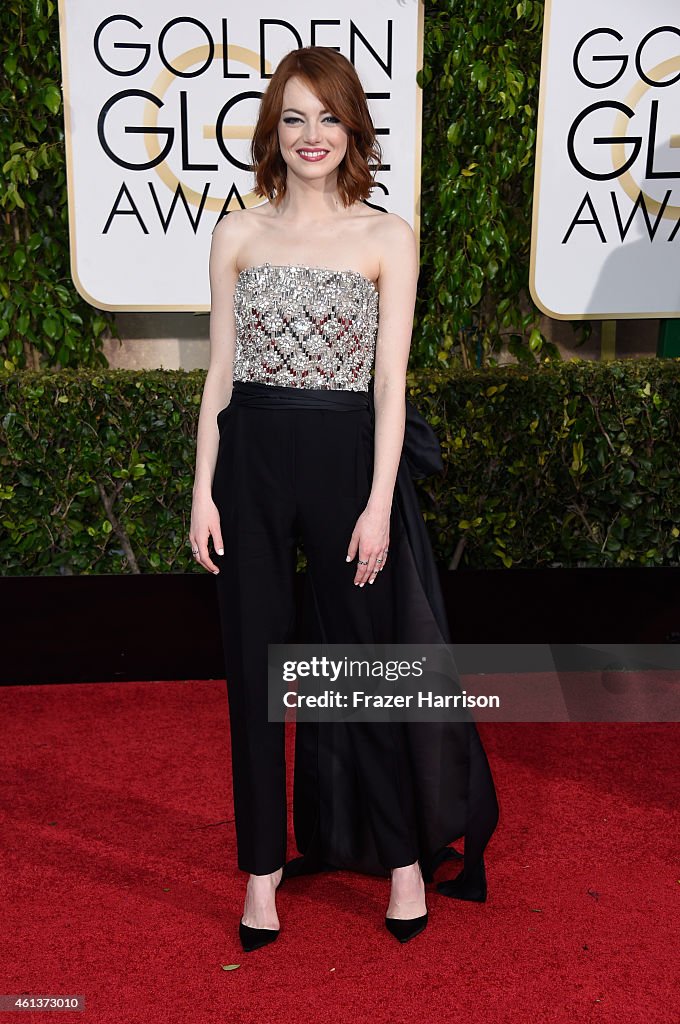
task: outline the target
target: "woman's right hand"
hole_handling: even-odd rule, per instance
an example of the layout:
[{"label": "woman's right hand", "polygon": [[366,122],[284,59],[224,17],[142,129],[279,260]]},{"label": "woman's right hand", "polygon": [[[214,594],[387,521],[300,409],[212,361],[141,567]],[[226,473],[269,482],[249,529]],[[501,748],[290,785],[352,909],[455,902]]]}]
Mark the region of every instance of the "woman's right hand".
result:
[{"label": "woman's right hand", "polygon": [[211,496],[207,494],[194,494],[192,506],[190,531],[189,536],[193,558],[205,568],[215,574],[219,574],[219,569],[210,558],[208,547],[208,538],[212,536],[214,548],[219,556],[224,555],[219,512]]}]

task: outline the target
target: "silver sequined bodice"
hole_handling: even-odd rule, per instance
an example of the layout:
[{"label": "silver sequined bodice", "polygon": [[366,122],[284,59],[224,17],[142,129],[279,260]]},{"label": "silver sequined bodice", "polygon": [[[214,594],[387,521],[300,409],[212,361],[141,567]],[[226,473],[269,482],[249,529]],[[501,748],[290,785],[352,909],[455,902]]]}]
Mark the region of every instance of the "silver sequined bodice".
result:
[{"label": "silver sequined bodice", "polygon": [[234,294],[236,340],[233,379],[285,386],[367,391],[374,357],[378,322],[379,293],[374,284],[357,271],[304,266],[278,266],[266,263],[240,271]]}]

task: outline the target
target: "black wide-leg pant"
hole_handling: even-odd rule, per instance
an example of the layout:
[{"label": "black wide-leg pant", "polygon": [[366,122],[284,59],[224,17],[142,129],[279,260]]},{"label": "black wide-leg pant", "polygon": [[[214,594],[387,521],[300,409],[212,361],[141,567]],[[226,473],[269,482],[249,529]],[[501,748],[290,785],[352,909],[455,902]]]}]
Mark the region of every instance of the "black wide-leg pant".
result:
[{"label": "black wide-leg pant", "polygon": [[[368,404],[358,393],[319,391],[235,382],[231,402],[218,416],[220,438],[212,495],[219,512],[225,555],[213,557],[221,572],[216,576],[229,702],[234,804],[239,868],[254,874],[272,873],[286,860],[287,815],[284,723],[267,722],[268,643],[290,643],[295,625],[294,582],[298,540],[305,552],[326,643],[396,643],[391,555],[374,583],[355,587],[356,559],[348,564],[346,557],[353,529],[368,500],[372,481],[373,426]],[[351,737],[352,751],[378,856],[385,869],[413,863],[418,857],[416,815],[403,728],[397,723],[341,723]]]}]

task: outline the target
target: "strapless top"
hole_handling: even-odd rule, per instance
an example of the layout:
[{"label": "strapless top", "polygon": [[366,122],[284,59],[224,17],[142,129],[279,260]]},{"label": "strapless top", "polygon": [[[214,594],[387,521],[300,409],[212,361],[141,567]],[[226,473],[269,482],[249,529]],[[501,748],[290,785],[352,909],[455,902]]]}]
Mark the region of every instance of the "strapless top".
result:
[{"label": "strapless top", "polygon": [[238,276],[234,296],[236,339],[233,379],[283,386],[368,391],[377,338],[379,293],[374,283],[358,271],[296,265],[265,264],[243,269]]}]

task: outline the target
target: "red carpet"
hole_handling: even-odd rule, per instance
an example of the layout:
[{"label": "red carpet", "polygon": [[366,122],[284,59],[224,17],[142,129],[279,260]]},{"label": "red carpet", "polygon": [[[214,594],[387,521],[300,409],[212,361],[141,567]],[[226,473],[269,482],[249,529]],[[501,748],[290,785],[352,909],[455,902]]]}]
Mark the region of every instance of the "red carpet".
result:
[{"label": "red carpet", "polygon": [[[2,994],[84,995],[85,1013],[59,1012],[57,1020],[100,1024],[236,1022],[286,1022],[400,1024],[416,1020],[533,1024],[678,1024],[677,930],[680,869],[677,862],[679,726],[666,724],[486,724],[480,729],[495,774],[502,819],[486,854],[490,896],[486,905],[464,904],[429,891],[430,925],[413,943],[402,947],[383,928],[389,883],[347,872],[289,880],[277,897],[282,933],[273,947],[243,955],[236,936],[246,876],[236,870],[230,790],[227,699],[224,681],[13,687],[2,689],[3,914]],[[1,1019],[54,1021],[54,1014],[36,1012]]]}]

